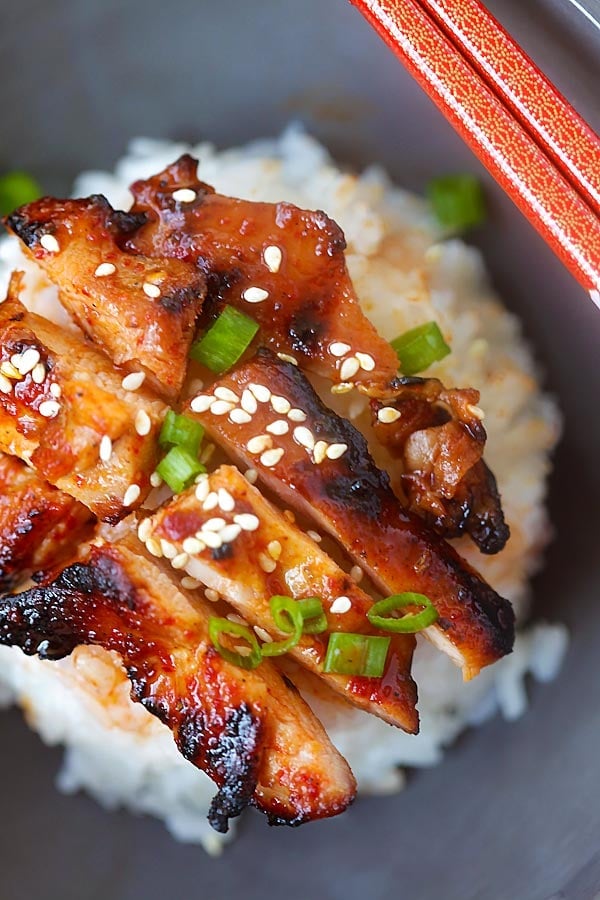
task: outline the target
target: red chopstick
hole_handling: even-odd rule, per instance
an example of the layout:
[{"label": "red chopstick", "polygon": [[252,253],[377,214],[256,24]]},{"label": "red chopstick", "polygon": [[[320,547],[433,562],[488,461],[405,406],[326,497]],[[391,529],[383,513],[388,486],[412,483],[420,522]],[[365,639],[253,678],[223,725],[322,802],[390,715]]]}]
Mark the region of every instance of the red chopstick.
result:
[{"label": "red chopstick", "polygon": [[[493,90],[426,11],[419,0],[351,0],[381,35],[508,194],[596,302],[600,305],[600,218],[561,170],[541,148],[513,112],[496,95]],[[453,0],[445,0],[445,9],[453,5]],[[594,159],[587,161],[593,170]]]}]

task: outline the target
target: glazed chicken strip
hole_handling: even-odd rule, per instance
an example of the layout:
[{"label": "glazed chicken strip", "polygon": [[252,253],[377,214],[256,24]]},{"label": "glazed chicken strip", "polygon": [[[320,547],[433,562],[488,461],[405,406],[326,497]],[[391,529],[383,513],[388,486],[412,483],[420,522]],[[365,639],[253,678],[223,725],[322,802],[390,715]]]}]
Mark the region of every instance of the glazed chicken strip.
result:
[{"label": "glazed chicken strip", "polygon": [[33,470],[16,458],[0,453],[0,592],[10,589],[17,582],[34,571],[55,566],[72,555],[73,544],[91,535],[93,518],[88,510],[75,500],[48,484]]},{"label": "glazed chicken strip", "polygon": [[224,597],[247,622],[260,628],[263,638],[285,639],[286,635],[278,631],[271,615],[269,599],[277,594],[297,598],[319,597],[328,621],[328,630],[321,634],[305,634],[290,652],[301,664],[322,677],[331,688],[352,703],[412,733],[417,733],[416,687],[410,675],[415,640],[412,635],[393,635],[384,673],[381,679],[324,674],[323,663],[330,631],[377,634],[365,617],[373,601],[312,540],[269,503],[234,467],[223,466],[143,522],[140,527],[140,535],[151,553],[165,555],[177,561],[177,566]]},{"label": "glazed chicken strip", "polygon": [[123,379],[108,360],[83,340],[41,317],[27,311],[17,298],[21,277],[13,274],[7,300],[0,304],[0,450],[25,460],[45,479],[86,506],[100,519],[115,523],[144,500],[151,488],[149,479],[157,460],[157,436],[167,408],[142,388],[143,373],[131,373]]},{"label": "glazed chicken strip", "polygon": [[[196,263],[206,273],[209,290],[206,307],[209,316],[228,303],[254,318],[261,327],[261,341],[276,352],[291,356],[305,369],[333,381],[336,393],[357,389],[380,401],[385,423],[390,415],[400,421],[404,432],[427,428],[426,435],[415,434],[416,442],[396,441],[397,434],[384,427],[378,430],[378,438],[402,459],[408,476],[404,484],[413,511],[424,516],[442,535],[453,537],[467,532],[484,552],[498,552],[509,538],[493,476],[482,477],[482,458],[486,437],[477,405],[479,394],[474,389],[447,391],[437,379],[398,378],[398,357],[389,343],[381,337],[362,311],[345,263],[345,238],[339,226],[322,212],[304,211],[288,203],[272,204],[229,198],[197,179],[197,160],[185,155],[160,174],[131,186],[135,199],[134,214],[147,217],[148,222],[126,238],[126,247],[148,256],[175,257]],[[426,406],[424,422],[413,415],[413,401],[422,408]],[[443,457],[443,466],[434,464]]]},{"label": "glazed chicken strip", "polygon": [[93,196],[83,200],[62,200],[44,198],[21,208],[6,219],[7,228],[20,238],[29,255],[42,267],[49,278],[59,289],[60,300],[86,334],[103,348],[117,365],[146,373],[152,386],[169,400],[175,400],[182,387],[187,368],[188,352],[194,333],[195,323],[205,295],[205,278],[196,266],[174,259],[150,259],[124,252],[118,247],[137,220],[125,213],[115,212],[103,196]]},{"label": "glazed chicken strip", "polygon": [[66,568],[50,582],[0,601],[0,644],[20,647],[28,655],[38,654],[42,659],[61,659],[81,644],[94,644],[119,653],[132,684],[131,696],[171,729],[181,754],[213,779],[219,788],[210,810],[209,821],[217,831],[227,831],[229,819],[238,815],[251,803],[267,814],[273,824],[297,824],[341,813],[355,797],[355,781],[345,761],[333,747],[321,725],[298,694],[267,660],[253,671],[236,667],[221,657],[208,638],[208,623],[212,610],[206,602],[178,589],[171,576],[143,555],[140,543],[138,553],[125,543],[91,547],[89,557]]},{"label": "glazed chicken strip", "polygon": [[427,595],[440,616],[424,633],[462,668],[465,679],[475,676],[480,669],[511,651],[514,638],[514,615],[510,604],[496,594],[453,548],[404,509],[392,491],[388,475],[374,465],[364,438],[351,424],[324,406],[303,374],[295,366],[278,359],[267,350],[260,350],[254,359],[212,385],[230,390],[239,400],[213,414],[214,393],[197,395],[190,404],[214,439],[236,459],[256,468],[264,484],[281,495],[285,502],[317,520],[369,574],[381,590],[390,594],[412,591]]}]

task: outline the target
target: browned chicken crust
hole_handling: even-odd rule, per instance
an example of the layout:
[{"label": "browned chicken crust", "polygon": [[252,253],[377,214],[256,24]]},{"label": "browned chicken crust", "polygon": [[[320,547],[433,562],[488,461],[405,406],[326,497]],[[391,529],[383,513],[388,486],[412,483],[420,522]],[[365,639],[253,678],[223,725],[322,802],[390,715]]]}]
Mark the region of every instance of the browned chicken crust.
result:
[{"label": "browned chicken crust", "polygon": [[170,728],[182,755],[213,778],[219,790],[211,805],[209,821],[217,831],[227,831],[229,819],[238,815],[250,804],[266,813],[271,823],[295,825],[341,813],[353,800],[357,786],[347,765],[330,741],[321,725],[293,687],[266,661],[252,672],[227,663],[213,647],[208,636],[209,605],[198,597],[183,593],[156,564],[124,544],[93,546],[87,558],[71,565],[42,586],[0,600],[0,644],[21,647],[25,654],[60,660],[81,644],[94,644],[119,653],[132,684],[131,696]]}]

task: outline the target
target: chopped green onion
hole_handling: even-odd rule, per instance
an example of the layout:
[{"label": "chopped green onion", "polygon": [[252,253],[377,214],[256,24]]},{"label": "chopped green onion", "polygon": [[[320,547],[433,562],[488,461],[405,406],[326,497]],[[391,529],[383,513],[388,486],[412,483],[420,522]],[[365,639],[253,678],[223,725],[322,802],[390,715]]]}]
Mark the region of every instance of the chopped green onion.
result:
[{"label": "chopped green onion", "polygon": [[331,673],[372,677],[382,677],[384,670],[391,638],[340,632],[334,632],[330,636],[323,669],[325,673]]},{"label": "chopped green onion", "polygon": [[0,215],[7,215],[14,211],[16,208],[32,201],[40,197],[42,193],[41,187],[35,179],[25,172],[19,171],[12,171],[0,177]]},{"label": "chopped green onion", "polygon": [[480,183],[475,176],[467,174],[458,174],[440,177],[430,181],[427,187],[427,194],[436,217],[442,226],[454,232],[460,232],[477,225],[484,221],[486,213],[483,191]]},{"label": "chopped green onion", "polygon": [[200,340],[193,344],[190,351],[190,357],[218,374],[225,372],[236,363],[251,343],[259,328],[258,324],[254,320],[230,306],[226,306],[222,312]]},{"label": "chopped green onion", "polygon": [[[382,630],[399,633],[416,633],[433,624],[438,618],[437,611],[428,597],[422,594],[411,592],[407,592],[397,595],[393,595],[374,604],[366,615],[373,626]],[[395,611],[408,606],[424,607],[421,612],[407,614],[399,618],[389,615]]]},{"label": "chopped green onion", "polygon": [[157,467],[158,473],[174,493],[180,493],[192,484],[197,475],[206,472],[206,468],[199,461],[196,456],[189,452],[185,447],[175,446],[170,450]]},{"label": "chopped green onion", "polygon": [[325,632],[328,627],[327,619],[324,612],[322,601],[316,597],[300,599],[297,603],[303,616],[303,634],[317,634]]},{"label": "chopped green onion", "polygon": [[391,342],[391,346],[396,352],[398,356],[402,373],[406,375],[414,375],[425,370],[433,363],[442,359],[451,352],[450,347],[445,342],[439,327],[435,321],[431,321],[408,331],[398,337]]},{"label": "chopped green onion", "polygon": [[186,416],[176,414],[171,408],[167,413],[159,437],[159,442],[162,447],[180,446],[186,449],[193,455],[197,456],[204,433],[204,428],[200,423]]},{"label": "chopped green onion", "polygon": [[[209,633],[210,639],[220,655],[229,662],[244,669],[253,669],[260,665],[262,658],[261,650],[254,634],[249,628],[225,618],[215,617],[209,617]],[[222,634],[243,639],[248,645],[249,653],[242,653],[236,650],[232,650],[223,645],[221,641]]]},{"label": "chopped green onion", "polygon": [[291,633],[287,639],[275,642],[265,643],[262,648],[263,656],[280,656],[287,652],[297,645],[302,635],[304,621],[301,609],[297,601],[289,597],[276,595],[271,598],[270,602],[271,614],[279,630],[285,633]]}]

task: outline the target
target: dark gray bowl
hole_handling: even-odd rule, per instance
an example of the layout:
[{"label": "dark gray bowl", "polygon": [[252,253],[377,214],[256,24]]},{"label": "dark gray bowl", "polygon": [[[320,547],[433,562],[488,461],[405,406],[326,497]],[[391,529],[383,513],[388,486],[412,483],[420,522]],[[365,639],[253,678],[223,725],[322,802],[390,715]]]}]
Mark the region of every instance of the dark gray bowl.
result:
[{"label": "dark gray bowl", "polygon": [[[496,721],[462,739],[439,768],[415,775],[404,795],[361,801],[342,819],[294,830],[269,829],[259,815],[249,816],[234,847],[222,859],[211,860],[199,848],[177,845],[157,822],[122,814],[107,814],[84,796],[65,798],[52,788],[60,753],[43,748],[14,711],[2,717],[2,839],[0,843],[0,900],[153,900],[158,897],[263,900],[283,893],[288,900],[544,900],[551,896],[589,900],[600,887],[600,734],[599,477],[600,426],[598,414],[600,314],[507,200],[485,176],[491,200],[491,222],[475,238],[484,249],[495,280],[509,306],[518,311],[566,413],[567,427],[552,481],[552,507],[558,535],[537,584],[538,612],[568,622],[572,633],[571,649],[559,681],[532,690],[532,710],[517,725]],[[419,189],[432,174],[480,167],[427,99],[345,0],[219,0],[174,0],[56,0],[50,3],[0,1],[0,166],[33,169],[52,190],[66,190],[71,177],[82,168],[111,165],[132,135],[211,138],[221,145],[279,131],[291,117],[299,117],[347,163],[383,162],[400,182]],[[597,128],[600,36],[565,0],[497,0],[489,4]]]}]

